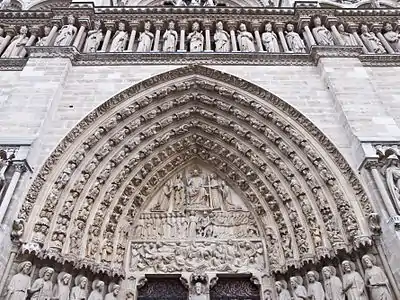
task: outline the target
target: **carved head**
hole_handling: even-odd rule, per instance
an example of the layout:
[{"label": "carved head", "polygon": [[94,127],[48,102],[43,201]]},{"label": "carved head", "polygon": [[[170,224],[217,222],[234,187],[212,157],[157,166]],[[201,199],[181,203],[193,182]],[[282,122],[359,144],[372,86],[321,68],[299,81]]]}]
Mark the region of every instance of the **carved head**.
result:
[{"label": "carved head", "polygon": [[43,278],[45,281],[49,281],[51,278],[54,272],[55,271],[51,268],[46,268],[45,272],[44,270]]},{"label": "carved head", "polygon": [[387,22],[384,24],[384,28],[385,32],[389,32],[393,30],[393,28],[391,24],[392,23]]},{"label": "carved head", "polygon": [[272,30],[272,23],[271,22],[267,22],[265,26],[265,31],[267,32],[271,32]]},{"label": "carved head", "polygon": [[326,267],[323,267],[322,272],[324,278],[326,279],[330,279],[332,275],[331,270],[332,269],[328,266],[324,266]]},{"label": "carved head", "polygon": [[290,283],[291,285],[294,289],[298,287],[299,284],[298,279],[297,277],[293,276],[294,277],[290,277]]},{"label": "carved head", "polygon": [[66,274],[63,275],[62,279],[62,283],[65,285],[69,285],[70,281],[72,277],[71,274],[66,273]]},{"label": "carved head", "polygon": [[361,23],[360,29],[361,33],[368,33],[369,32],[367,24],[363,23],[362,25]]},{"label": "carved head", "polygon": [[146,30],[150,30],[151,28],[151,22],[150,21],[146,21],[144,24],[144,29]]},{"label": "carved head", "polygon": [[307,276],[309,283],[313,283],[317,280],[316,275],[314,271],[309,271],[307,274]]},{"label": "carved head", "polygon": [[119,22],[118,26],[118,30],[121,31],[125,31],[125,23],[123,22]]},{"label": "carved head", "polygon": [[293,32],[294,28],[294,25],[292,23],[288,23],[286,26],[287,31],[289,32]]},{"label": "carved head", "polygon": [[94,23],[94,28],[95,30],[99,30],[101,27],[101,21],[99,20],[95,20]]},{"label": "carved head", "polygon": [[69,15],[68,18],[68,24],[70,25],[74,25],[75,23],[75,17],[73,15]]},{"label": "carved head", "polygon": [[26,262],[22,262],[18,267],[18,272],[21,273],[26,274],[24,275],[29,275],[31,271],[32,265],[32,263],[28,261],[24,261]]},{"label": "carved head", "polygon": [[114,296],[118,296],[120,289],[120,285],[117,285],[117,284],[113,286],[113,291],[112,291]]},{"label": "carved head", "polygon": [[201,295],[202,293],[202,283],[200,282],[196,282],[195,287],[195,292],[197,295]]},{"label": "carved head", "polygon": [[344,273],[348,273],[352,272],[352,267],[350,261],[345,260],[345,261],[342,262],[342,266],[344,271]]},{"label": "carved head", "polygon": [[88,280],[87,279],[87,278],[83,276],[80,278],[79,285],[81,289],[85,289],[87,285]]},{"label": "carved head", "polygon": [[219,20],[216,24],[217,31],[218,30],[223,30],[223,23],[220,21]]},{"label": "carved head", "polygon": [[192,31],[199,31],[200,29],[200,25],[196,20],[192,25]]},{"label": "carved head", "polygon": [[27,26],[21,26],[20,30],[20,34],[25,34],[23,35],[27,34],[28,30]]},{"label": "carved head", "polygon": [[278,294],[282,291],[282,283],[280,281],[276,281],[275,283],[275,287]]},{"label": "carved head", "polygon": [[46,25],[44,27],[44,36],[48,36],[50,34],[51,28],[50,26]]},{"label": "carved head", "polygon": [[362,258],[363,265],[367,268],[372,268],[374,265],[373,258],[369,255],[364,255]]},{"label": "carved head", "polygon": [[322,22],[320,17],[319,16],[315,16],[313,22],[314,26],[317,27],[322,25]]},{"label": "carved head", "polygon": [[95,285],[96,290],[100,291],[98,292],[103,292],[104,287],[105,283],[104,282],[99,280]]},{"label": "carved head", "polygon": [[345,32],[345,28],[343,23],[338,23],[337,25],[337,29],[340,33]]},{"label": "carved head", "polygon": [[243,23],[241,23],[239,27],[239,30],[242,32],[247,31],[246,25]]},{"label": "carved head", "polygon": [[175,28],[175,22],[174,21],[170,21],[169,24],[169,28],[170,30],[174,30]]}]

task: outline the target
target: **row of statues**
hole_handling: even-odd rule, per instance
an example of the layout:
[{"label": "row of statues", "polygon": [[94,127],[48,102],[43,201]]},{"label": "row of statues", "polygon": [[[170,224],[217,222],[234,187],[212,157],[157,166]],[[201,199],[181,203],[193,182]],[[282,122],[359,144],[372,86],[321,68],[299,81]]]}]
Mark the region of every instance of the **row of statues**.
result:
[{"label": "row of statues", "polygon": [[[161,51],[166,52],[186,51],[193,52],[201,52],[205,51],[226,52],[236,51],[235,48],[242,52],[251,52],[262,51],[272,53],[282,52],[281,42],[287,43],[287,51],[295,53],[306,53],[306,44],[300,34],[294,31],[295,26],[291,23],[286,24],[284,35],[284,41],[280,40],[281,36],[273,31],[273,25],[270,21],[265,24],[264,31],[260,36],[260,41],[257,41],[258,32],[254,34],[248,30],[245,23],[240,24],[236,33],[225,31],[223,22],[218,21],[215,26],[215,31],[209,44],[214,46],[206,50],[206,36],[201,29],[200,23],[196,21],[192,23],[191,30],[185,37],[184,49],[177,47],[182,35],[178,34],[175,21],[170,21],[166,29],[161,36]],[[400,52],[400,34],[397,28],[394,32],[392,23],[385,23],[383,29],[384,33],[380,39],[378,34],[370,31],[366,23],[360,25],[360,36],[356,33],[350,33],[345,30],[345,24],[341,23],[336,24],[338,36],[334,37],[333,33],[323,25],[320,17],[314,17],[312,23],[312,35],[318,45],[327,46],[340,45],[339,39],[344,46],[365,46],[369,52],[378,54],[387,52],[382,42],[387,42],[394,52]],[[123,52],[128,51],[127,47],[131,37],[128,32],[126,22],[119,22],[117,29],[111,37],[109,44],[104,47],[105,35],[102,23],[98,20],[94,22],[94,27],[87,32],[86,40],[77,46],[86,53],[92,53],[100,51],[115,52]],[[75,17],[70,15],[67,23],[60,28],[56,37],[50,36],[51,30],[49,26],[44,26],[44,36],[37,39],[35,46],[71,46],[77,35],[78,30]],[[29,40],[27,26],[21,26],[18,34],[11,41],[1,57],[6,58],[22,57],[26,55],[24,48]],[[151,29],[153,24],[148,20],[144,24],[144,30],[138,34],[136,52],[144,52],[159,51],[158,45],[154,46],[154,43],[159,43]],[[4,28],[0,27],[0,45],[4,40]],[[303,31],[304,37],[308,35]]]},{"label": "row of statues", "polygon": [[103,281],[97,280],[93,281],[92,287],[92,291],[88,294],[88,279],[82,275],[78,275],[75,279],[75,284],[71,289],[72,281],[72,275],[68,273],[64,272],[59,273],[57,277],[57,283],[54,285],[52,279],[55,272],[53,268],[49,267],[44,267],[39,270],[39,278],[37,279],[31,285],[31,278],[30,274],[32,270],[32,263],[29,261],[24,261],[18,265],[17,270],[18,273],[12,277],[7,290],[6,300],[20,300],[28,298],[32,300],[48,300],[52,299],[57,300],[81,300],[85,299],[92,300],[116,300],[120,289],[119,285],[112,283],[108,286],[108,292],[104,298],[103,296],[105,285]]},{"label": "row of statues", "polygon": [[335,267],[331,266],[326,266],[322,269],[323,283],[319,282],[319,274],[315,271],[309,271],[306,276],[308,284],[306,288],[303,284],[303,278],[300,276],[294,276],[290,278],[291,293],[289,292],[287,284],[284,280],[278,281],[275,284],[279,300],[298,300],[302,299],[323,300],[391,300],[396,299],[392,296],[387,277],[383,270],[379,267],[375,265],[374,257],[369,255],[363,255],[362,260],[365,275],[364,278],[356,271],[354,263],[346,260],[342,262],[343,273],[342,280],[337,276]]}]

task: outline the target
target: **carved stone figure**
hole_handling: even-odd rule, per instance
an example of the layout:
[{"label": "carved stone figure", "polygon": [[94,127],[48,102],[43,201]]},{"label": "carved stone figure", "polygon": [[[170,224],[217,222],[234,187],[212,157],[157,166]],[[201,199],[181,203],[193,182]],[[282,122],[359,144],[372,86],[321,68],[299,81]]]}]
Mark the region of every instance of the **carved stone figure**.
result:
[{"label": "carved stone figure", "polygon": [[349,261],[343,261],[342,264],[344,274],[343,277],[343,290],[347,297],[347,300],[367,300],[364,281],[359,273],[355,270],[355,266],[353,262]]},{"label": "carved stone figure", "polygon": [[85,277],[81,275],[78,275],[75,279],[75,286],[72,288],[70,296],[70,300],[85,300],[87,297],[87,287],[88,279]]},{"label": "carved stone figure", "polygon": [[247,31],[246,25],[243,23],[241,23],[239,27],[239,30],[237,38],[239,46],[239,49],[243,52],[255,52],[254,38],[252,34],[251,33]]},{"label": "carved stone figure", "polygon": [[185,200],[185,196],[184,183],[182,179],[182,174],[177,174],[175,178],[172,182],[172,195],[171,200],[173,204],[174,210],[178,210],[179,211],[183,207]]},{"label": "carved stone figure", "polygon": [[97,19],[94,23],[94,29],[88,31],[86,40],[83,52],[92,53],[96,52],[99,48],[100,43],[103,39],[104,37],[101,26],[101,22]]},{"label": "carved stone figure", "polygon": [[117,284],[110,284],[108,289],[109,293],[107,294],[106,295],[104,300],[117,300],[118,295],[120,290],[120,286]]},{"label": "carved stone figure", "polygon": [[388,22],[384,24],[384,36],[392,48],[395,52],[400,52],[400,34],[398,30],[396,31],[397,32],[393,31],[393,26],[389,23]]},{"label": "carved stone figure", "polygon": [[385,173],[386,180],[388,188],[392,197],[396,204],[400,202],[400,173],[399,160],[397,156],[395,155],[390,155],[387,159],[386,165],[384,166],[383,170]]},{"label": "carved stone figure", "polygon": [[171,182],[169,181],[167,181],[164,185],[162,189],[162,192],[158,199],[156,204],[155,205],[152,209],[152,210],[161,211],[167,211],[170,204],[170,201],[172,193],[172,189]]},{"label": "carved stone figure", "polygon": [[2,0],[0,3],[0,10],[5,10],[9,9],[11,4],[11,0]]},{"label": "carved stone figure", "polygon": [[293,299],[296,300],[303,300],[307,299],[307,292],[306,288],[301,284],[303,284],[303,280],[300,276],[290,277],[290,283],[292,287],[293,295]]},{"label": "carved stone figure", "polygon": [[186,2],[183,0],[173,0],[173,5],[176,6],[187,6]]},{"label": "carved stone figure", "polygon": [[294,26],[292,23],[288,23],[286,27],[287,31],[286,34],[286,38],[289,49],[295,53],[304,53],[306,52],[306,48],[304,43],[298,33],[294,32]]},{"label": "carved stone figure", "polygon": [[289,292],[287,289],[287,284],[286,282],[282,280],[283,281],[276,281],[275,283],[276,291],[278,295],[278,300],[291,300],[291,297]]},{"label": "carved stone figure", "polygon": [[307,274],[308,282],[308,295],[309,299],[316,300],[325,300],[325,293],[321,283],[318,281],[319,277],[317,272],[313,271],[309,271]]},{"label": "carved stone figure", "polygon": [[166,52],[175,52],[176,50],[177,45],[178,41],[178,34],[176,30],[175,29],[175,22],[171,21],[170,20],[168,29],[165,32],[163,36],[164,43],[163,44],[163,51]]},{"label": "carved stone figure", "polygon": [[368,288],[370,292],[371,300],[390,300],[395,299],[391,295],[388,280],[386,275],[383,270],[379,267],[375,265],[374,258],[369,255],[365,255],[362,257],[362,261],[365,268],[365,281]]},{"label": "carved stone figure", "polygon": [[345,27],[343,23],[338,23],[337,25],[337,29],[343,41],[345,46],[358,46],[358,44],[353,34],[349,33],[345,31]]},{"label": "carved stone figure", "polygon": [[[15,242],[19,242],[24,232],[25,224],[24,226],[24,221],[21,219],[17,219],[13,221],[12,230],[11,235],[10,233],[11,239]],[[0,186],[0,191],[1,189],[1,184]]]},{"label": "carved stone figure", "polygon": [[75,17],[69,14],[68,19],[68,24],[63,26],[60,30],[58,35],[54,43],[54,46],[70,46],[77,32],[77,29],[74,24],[75,24]]},{"label": "carved stone figure", "polygon": [[49,300],[52,298],[53,294],[53,284],[51,280],[52,274],[53,276],[54,271],[52,268],[48,267],[43,267],[39,272],[39,278],[35,280],[32,286],[29,291],[31,294],[31,300]]},{"label": "carved stone figure", "polygon": [[223,29],[223,23],[219,20],[216,24],[216,30],[214,35],[215,47],[215,52],[229,52],[230,50],[230,37],[229,33],[224,30]]},{"label": "carved stone figure", "polygon": [[204,184],[203,179],[200,175],[198,170],[196,168],[190,178],[189,178],[187,182],[187,187],[188,201],[190,206],[199,207],[208,207],[208,203],[207,203],[205,198],[206,194],[206,190],[204,188]]},{"label": "carved stone figure", "polygon": [[190,4],[188,5],[191,6],[201,6],[201,0],[191,0]]},{"label": "carved stone figure", "polygon": [[32,267],[32,263],[28,261],[24,261],[18,265],[17,270],[18,273],[12,277],[8,286],[7,291],[6,300],[15,300],[26,299],[27,293],[31,285],[31,280],[30,275]]},{"label": "carved stone figure", "polygon": [[319,16],[315,16],[313,22],[314,27],[312,30],[312,32],[318,45],[326,46],[333,45],[334,45],[333,38],[333,37],[330,31],[323,25],[322,24],[321,19]]},{"label": "carved stone figure", "polygon": [[89,296],[88,300],[103,300],[103,295],[104,285],[105,285],[103,281],[97,280],[95,280],[92,285],[93,290],[92,291]]},{"label": "carved stone figure", "polygon": [[51,29],[51,27],[47,25],[45,25],[43,30],[44,32],[44,33],[43,37],[39,37],[37,43],[36,41],[36,46],[48,46],[51,41],[49,40],[49,36]]},{"label": "carved stone figure", "polygon": [[277,36],[272,30],[272,23],[268,22],[265,26],[265,31],[262,35],[262,41],[265,48],[265,51],[271,53],[280,51],[278,43]]},{"label": "carved stone figure", "polygon": [[140,33],[138,40],[139,42],[137,50],[137,52],[150,52],[151,50],[152,45],[154,37],[154,34],[150,32],[151,27],[151,23],[150,21],[146,21],[144,24],[144,31]]},{"label": "carved stone figure", "polygon": [[325,266],[322,270],[324,281],[325,294],[326,300],[343,300],[345,299],[345,295],[343,292],[343,286],[341,280],[336,275],[336,269],[332,266]]},{"label": "carved stone figure", "polygon": [[192,52],[201,52],[203,51],[204,43],[204,37],[202,33],[202,31],[200,31],[200,25],[196,20],[192,25],[192,32],[190,33],[189,34],[187,38],[189,42],[189,51]]},{"label": "carved stone figure", "polygon": [[2,24],[0,27],[0,45],[3,43],[4,39],[4,31],[5,33],[4,28],[4,27]]},{"label": "carved stone figure", "polygon": [[112,52],[123,52],[125,49],[126,44],[129,40],[129,36],[125,28],[125,23],[120,21],[118,25],[118,29],[115,33],[111,43],[109,51]]},{"label": "carved stone figure", "polygon": [[376,37],[374,33],[369,31],[367,24],[361,24],[360,28],[361,34],[361,38],[365,44],[368,50],[372,52],[377,54],[382,53],[386,53],[386,52],[380,40]]},{"label": "carved stone figure", "polygon": [[208,193],[209,197],[209,207],[215,209],[221,209],[221,203],[222,201],[220,192],[221,188],[220,189],[220,184],[216,176],[216,174],[212,173],[209,177],[208,182],[208,186],[205,187],[206,191],[208,189],[207,195]]},{"label": "carved stone figure", "polygon": [[65,273],[66,272],[62,272],[58,274],[57,279],[57,283],[54,289],[53,293],[54,299],[61,300],[69,300],[70,298],[70,283],[72,278],[71,274]]},{"label": "carved stone figure", "polygon": [[207,300],[207,296],[204,290],[205,290],[205,288],[201,282],[196,282],[194,286],[194,292],[190,295],[189,299],[192,300]]},{"label": "carved stone figure", "polygon": [[29,38],[27,36],[28,30],[27,26],[21,26],[20,29],[20,34],[15,36],[11,41],[10,43],[4,52],[1,57],[4,58],[16,58],[20,57],[20,54],[24,47],[28,41]]}]

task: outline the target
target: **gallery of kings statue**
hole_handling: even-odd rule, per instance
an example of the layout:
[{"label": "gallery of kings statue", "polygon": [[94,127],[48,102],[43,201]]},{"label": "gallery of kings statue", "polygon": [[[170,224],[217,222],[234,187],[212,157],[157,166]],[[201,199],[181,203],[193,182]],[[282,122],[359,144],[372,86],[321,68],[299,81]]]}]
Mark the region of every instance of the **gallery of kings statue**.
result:
[{"label": "gallery of kings statue", "polygon": [[318,1],[264,0],[93,0],[1,0],[0,12],[0,299],[11,300],[307,300],[400,300],[400,33],[400,2],[393,0],[322,0]]}]

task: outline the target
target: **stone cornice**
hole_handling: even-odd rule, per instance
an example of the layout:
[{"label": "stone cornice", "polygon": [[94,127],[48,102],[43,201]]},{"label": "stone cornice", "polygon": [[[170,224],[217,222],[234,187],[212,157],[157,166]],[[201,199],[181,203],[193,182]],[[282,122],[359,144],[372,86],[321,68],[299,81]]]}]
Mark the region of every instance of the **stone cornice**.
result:
[{"label": "stone cornice", "polygon": [[28,59],[27,58],[23,58],[7,59],[2,58],[1,60],[0,58],[0,71],[19,71],[23,69]]}]

